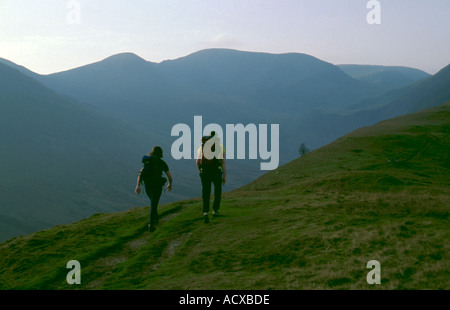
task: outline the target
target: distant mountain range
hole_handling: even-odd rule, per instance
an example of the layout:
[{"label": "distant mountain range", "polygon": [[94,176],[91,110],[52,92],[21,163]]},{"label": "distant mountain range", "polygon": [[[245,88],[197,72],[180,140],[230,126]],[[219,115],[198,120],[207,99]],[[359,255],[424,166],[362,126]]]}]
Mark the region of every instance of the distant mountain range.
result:
[{"label": "distant mountain range", "polygon": [[[447,67],[432,77],[422,71],[409,68],[344,65],[337,66],[308,55],[295,53],[281,54],[254,53],[222,49],[202,50],[179,59],[155,63],[149,62],[131,53],[118,54],[99,62],[63,72],[47,75],[40,75],[4,59],[0,59],[0,135],[3,147],[1,153],[0,206],[1,238],[30,232],[57,224],[69,222],[97,212],[121,210],[137,205],[148,204],[146,197],[136,197],[133,192],[141,157],[155,145],[161,145],[165,151],[165,157],[175,177],[174,193],[165,193],[163,202],[199,196],[201,190],[195,165],[192,160],[174,161],[170,155],[170,147],[175,138],[171,136],[171,128],[179,122],[192,125],[194,115],[202,115],[204,123],[233,124],[280,124],[280,165],[298,157],[298,146],[303,142],[311,149],[318,148],[359,127],[371,125],[381,120],[441,104],[450,99],[450,69]],[[231,160],[229,164],[229,183],[225,189],[234,189],[250,182],[260,175],[259,162],[247,160]]]}]

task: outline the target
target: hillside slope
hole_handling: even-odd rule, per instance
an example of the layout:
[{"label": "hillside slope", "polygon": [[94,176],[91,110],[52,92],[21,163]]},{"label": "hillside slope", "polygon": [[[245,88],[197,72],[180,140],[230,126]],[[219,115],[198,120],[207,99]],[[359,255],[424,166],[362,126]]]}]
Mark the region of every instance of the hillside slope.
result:
[{"label": "hillside slope", "polygon": [[140,154],[135,152],[148,152],[149,147],[143,148],[138,132],[129,128],[121,122],[104,116],[92,107],[58,94],[33,79],[8,66],[0,64],[0,140],[2,146],[0,152],[0,241],[22,234],[27,234],[59,224],[68,223],[84,218],[98,212],[111,212],[129,209],[129,202],[135,199],[132,190],[140,164]]},{"label": "hillside slope", "polygon": [[[113,214],[99,214],[71,225],[59,226],[27,236],[12,239],[0,245],[0,289],[299,289],[450,289],[450,234],[448,223],[450,199],[450,108],[449,104],[390,120],[352,132],[334,142],[261,177],[247,186],[224,195],[222,208],[225,216],[213,219],[208,226],[201,222],[201,202],[197,199],[176,202],[160,207],[161,220],[159,229],[151,234],[144,229],[149,211],[146,207]],[[81,263],[81,286],[71,286],[66,283],[67,262],[74,259]],[[381,285],[369,286],[366,281],[366,263],[377,259],[381,264]]]},{"label": "hillside slope", "polygon": [[[397,88],[382,95],[362,101],[357,104],[350,107],[346,113],[331,113],[325,112],[311,113],[297,118],[294,134],[290,136],[292,140],[297,136],[309,137],[310,140],[306,140],[307,145],[312,145],[311,141],[332,141],[358,128],[375,124],[378,122],[402,115],[417,112],[425,109],[439,106],[450,100],[450,64],[434,75],[420,80],[410,85]],[[321,124],[317,127],[315,124]]]},{"label": "hillside slope", "polygon": [[347,64],[345,65],[338,65],[343,71],[352,77],[359,80],[368,82],[375,85],[382,86],[387,90],[410,84],[430,76],[429,74],[421,70],[413,68],[396,66],[359,65],[355,65]]},{"label": "hillside slope", "polygon": [[434,107],[439,105],[443,102],[450,100],[450,64],[449,64],[434,75],[424,79],[410,86],[408,91],[397,98],[389,105],[381,109],[384,116],[388,115],[397,116],[417,111],[422,109]]}]

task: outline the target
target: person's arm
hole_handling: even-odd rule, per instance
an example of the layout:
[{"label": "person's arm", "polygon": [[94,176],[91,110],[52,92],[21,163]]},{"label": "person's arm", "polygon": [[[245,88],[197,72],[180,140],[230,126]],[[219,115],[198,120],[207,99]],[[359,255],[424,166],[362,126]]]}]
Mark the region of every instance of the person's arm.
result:
[{"label": "person's arm", "polygon": [[223,178],[222,182],[224,186],[226,182],[226,177],[227,173],[226,169],[225,150],[223,146],[222,147],[222,155],[223,153],[222,158],[223,156],[222,161],[222,168],[223,174]]},{"label": "person's arm", "polygon": [[199,171],[201,169],[201,165],[202,161],[201,160],[202,156],[201,152],[201,148],[199,148],[197,154],[196,164]]},{"label": "person's arm", "polygon": [[223,179],[222,181],[224,186],[226,182],[226,163],[225,159],[226,158],[222,159],[222,165],[223,175]]},{"label": "person's arm", "polygon": [[172,176],[170,172],[171,171],[167,171],[165,172],[168,178],[169,184],[167,186],[167,190],[170,191],[171,191],[172,187]]},{"label": "person's arm", "polygon": [[141,180],[142,168],[137,178],[137,182],[135,192],[138,194],[140,194],[141,190],[140,188]]}]

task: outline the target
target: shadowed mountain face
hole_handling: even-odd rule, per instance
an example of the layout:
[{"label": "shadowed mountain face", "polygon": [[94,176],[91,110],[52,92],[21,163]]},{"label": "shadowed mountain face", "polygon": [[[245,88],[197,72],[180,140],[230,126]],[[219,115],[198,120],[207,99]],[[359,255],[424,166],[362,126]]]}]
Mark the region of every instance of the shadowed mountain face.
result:
[{"label": "shadowed mountain face", "polygon": [[[0,64],[0,128],[1,154],[0,169],[2,173],[0,180],[0,236],[3,238],[44,228],[60,223],[65,223],[88,216],[94,212],[120,210],[129,207],[132,200],[132,190],[128,190],[136,180],[133,174],[138,167],[135,162],[139,157],[135,152],[142,149],[137,133],[118,121],[104,116],[91,107],[64,96],[57,94],[33,79],[7,66]],[[120,141],[120,147],[115,144]]]},{"label": "shadowed mountain face", "polygon": [[11,68],[15,69],[19,71],[23,74],[29,77],[36,79],[40,77],[40,75],[22,66],[12,62],[6,59],[0,58],[0,64],[3,64]]},{"label": "shadowed mountain face", "polygon": [[[308,55],[300,54],[286,54],[278,55],[214,49],[198,52],[179,59],[154,64],[130,53],[115,55],[102,61],[71,70],[49,75],[39,75],[5,60],[0,67],[1,84],[0,89],[0,135],[3,147],[0,167],[7,177],[0,179],[1,228],[0,237],[7,237],[78,219],[97,212],[123,210],[135,205],[149,204],[145,196],[135,197],[133,191],[137,173],[141,165],[140,158],[155,145],[161,145],[165,152],[165,158],[175,179],[174,192],[163,195],[163,202],[200,196],[201,188],[194,160],[175,161],[170,154],[171,146],[177,137],[171,137],[171,128],[178,123],[185,123],[193,128],[193,115],[203,115],[203,126],[209,123],[228,124],[280,124],[280,165],[298,157],[298,146],[303,142],[311,149],[322,146],[358,127],[370,125],[391,115],[437,105],[448,97],[448,70],[443,70],[439,74],[385,93],[386,86],[350,76],[338,67]],[[250,182],[262,174],[259,160],[228,160],[227,190],[232,190]],[[408,99],[414,102],[408,111]],[[396,106],[395,111],[388,110],[391,105]],[[20,187],[24,194],[17,194]]]},{"label": "shadowed mountain face", "polygon": [[358,65],[338,65],[342,70],[350,76],[358,80],[367,82],[380,87],[384,87],[386,91],[402,86],[404,86],[420,80],[430,76],[428,73],[417,69],[405,67],[393,66]]},{"label": "shadowed mountain face", "polygon": [[[355,92],[355,88],[362,87],[361,83],[347,76],[337,67],[308,55],[300,54],[286,54],[278,55],[259,53],[253,53],[224,50],[205,50],[180,59],[164,62],[160,64],[164,71],[179,84],[211,94],[219,95],[252,105],[252,107],[272,112],[279,113],[285,108],[289,108],[291,112],[298,112],[321,108],[328,109],[347,104],[350,97],[347,92]],[[324,92],[330,94],[327,97]]]},{"label": "shadowed mountain face", "polygon": [[235,123],[239,121],[251,121],[255,122],[273,115],[285,116],[288,108],[291,113],[299,113],[313,109],[323,108],[328,110],[357,101],[356,94],[362,97],[366,96],[361,83],[344,74],[339,68],[307,55],[298,54],[276,55],[242,52],[227,50],[206,50],[178,59],[157,64],[146,62],[132,54],[117,55],[100,62],[80,68],[39,78],[48,87],[77,99],[94,105],[102,110],[125,119],[140,122],[144,126],[159,130],[162,125],[160,114],[164,114],[163,120],[171,126],[178,121],[188,122],[195,114],[211,118],[211,122],[224,123]]},{"label": "shadowed mountain face", "polygon": [[389,91],[381,95],[360,101],[359,103],[346,108],[342,113],[334,113],[321,111],[311,113],[308,118],[297,117],[297,126],[294,132],[302,132],[312,140],[336,139],[338,137],[358,128],[375,124],[380,121],[405,114],[419,111],[428,108],[438,106],[450,100],[450,65],[441,70],[436,74],[417,81],[412,84]]},{"label": "shadowed mountain face", "polygon": [[346,74],[338,67],[308,55],[300,54],[280,54],[254,53],[220,49],[212,49],[198,52],[179,59],[167,61],[158,64],[144,61],[134,54],[122,54],[113,56],[100,62],[64,72],[39,77],[40,81],[54,90],[95,106],[102,112],[117,117],[135,127],[156,133],[165,141],[171,141],[170,133],[173,126],[178,123],[192,124],[193,115],[202,115],[205,123],[217,123],[221,125],[241,123],[245,124],[252,123],[280,124],[281,162],[286,162],[296,157],[298,144],[305,141],[314,148],[333,141],[328,138],[313,140],[301,133],[293,132],[298,124],[309,120],[314,113],[337,113],[357,104],[363,100],[375,97],[385,91],[385,87],[355,79]]},{"label": "shadowed mountain face", "polygon": [[[301,111],[320,108],[331,109],[338,109],[378,92],[373,86],[358,81],[350,77],[336,66],[308,55],[300,54],[273,54],[242,52],[231,50],[212,49],[201,51],[179,59],[167,61],[157,64],[144,61],[134,54],[122,54],[110,57],[100,62],[64,72],[41,77],[41,81],[51,88],[83,101],[92,102],[99,106],[106,105],[111,108],[111,99],[115,98],[114,102],[145,103],[151,106],[163,105],[185,109],[197,108],[191,100],[201,101],[201,95],[211,102],[204,108],[216,105],[215,99],[228,100],[228,104],[246,103],[249,107],[278,112],[284,107]],[[82,95],[78,89],[86,90]],[[104,90],[110,90],[105,95]]]},{"label": "shadowed mountain face", "polygon": [[450,64],[437,73],[408,87],[405,91],[388,105],[386,107],[382,108],[384,117],[390,116],[396,116],[410,113],[432,107],[438,106],[444,102],[450,100]]}]

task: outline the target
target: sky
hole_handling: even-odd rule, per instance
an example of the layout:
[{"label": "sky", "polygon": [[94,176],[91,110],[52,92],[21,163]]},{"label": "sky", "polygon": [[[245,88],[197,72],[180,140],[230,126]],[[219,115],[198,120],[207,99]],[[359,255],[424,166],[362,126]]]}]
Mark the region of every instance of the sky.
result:
[{"label": "sky", "polygon": [[149,61],[156,62],[178,58],[206,48],[227,48],[248,51],[275,53],[305,53],[334,64],[360,64],[405,66],[417,68],[433,74],[450,63],[450,0],[380,0],[380,24],[368,24],[367,17],[374,7],[366,8],[370,0],[0,0],[0,58],[5,58],[40,74],[48,74],[66,70],[99,61],[117,53],[132,52]]}]

